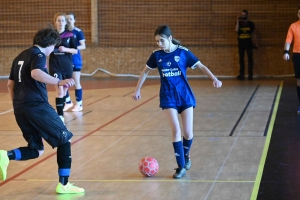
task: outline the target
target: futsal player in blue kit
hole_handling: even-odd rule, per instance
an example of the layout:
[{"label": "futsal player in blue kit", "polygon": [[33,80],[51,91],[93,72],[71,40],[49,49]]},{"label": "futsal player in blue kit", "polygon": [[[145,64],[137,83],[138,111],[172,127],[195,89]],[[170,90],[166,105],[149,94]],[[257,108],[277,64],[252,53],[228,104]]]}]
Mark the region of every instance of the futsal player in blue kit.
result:
[{"label": "futsal player in blue kit", "polygon": [[28,146],[16,148],[9,151],[0,150],[0,180],[6,180],[7,176],[7,169],[10,160],[23,161],[38,158],[44,153],[44,148],[43,139],[53,148],[57,147],[57,158],[59,181],[56,188],[56,192],[64,194],[77,193],[83,193],[84,189],[73,185],[68,182],[72,162],[71,153],[71,146],[70,141],[73,135],[66,127],[56,112],[48,102],[48,95],[46,85],[53,85],[56,87],[72,87],[75,83],[73,79],[67,79],[61,80],[48,74],[46,63],[46,58],[54,49],[55,46],[61,42],[59,33],[51,28],[47,28],[39,31],[35,34],[33,41],[33,46],[22,52],[14,59],[7,85],[10,96],[13,103],[15,119],[23,134],[24,139],[28,142]]},{"label": "futsal player in blue kit", "polygon": [[[72,110],[74,112],[82,111],[83,107],[82,106],[82,87],[80,83],[80,78],[82,66],[82,58],[80,52],[80,51],[85,49],[86,47],[85,42],[85,38],[83,32],[79,28],[75,26],[76,18],[74,13],[71,12],[67,14],[67,18],[68,30],[72,31],[77,42],[77,46],[78,52],[77,54],[73,54],[72,58],[73,62],[73,76],[72,76],[75,82],[75,90],[76,104]],[[66,111],[74,106],[72,102],[68,91],[66,92],[65,101],[65,105],[63,111]]]},{"label": "futsal player in blue kit", "polygon": [[[191,165],[190,155],[190,151],[193,140],[193,109],[196,105],[196,100],[187,80],[186,73],[188,67],[193,69],[197,67],[213,81],[213,86],[219,89],[222,85],[222,82],[217,79],[206,66],[203,65],[195,55],[185,47],[181,46],[179,41],[173,38],[171,29],[166,25],[162,25],[157,28],[154,34],[156,42],[159,48],[152,53],[146,64],[146,66],[143,70],[140,76],[134,93],[132,97],[135,101],[141,99],[140,90],[150,70],[158,69],[160,76],[161,83],[160,90],[160,106],[165,113],[171,127],[172,133],[173,146],[178,168],[175,169],[176,171],[172,178],[179,179],[186,175],[186,170],[190,169]],[[183,128],[183,139],[181,139],[181,130],[178,115],[179,113],[181,115]]]},{"label": "futsal player in blue kit", "polygon": [[[57,13],[54,17],[54,21],[56,28],[60,35],[61,39],[61,43],[55,47],[54,51],[50,54],[49,63],[49,71],[50,75],[60,79],[60,80],[72,78],[73,70],[72,54],[77,54],[78,50],[77,49],[77,42],[72,32],[67,30],[66,27],[67,23],[66,19],[66,15],[63,13]],[[56,92],[56,106],[57,112],[63,122],[64,122],[64,114],[63,112],[65,100],[64,97],[68,89],[64,87],[60,86],[55,88]]]}]

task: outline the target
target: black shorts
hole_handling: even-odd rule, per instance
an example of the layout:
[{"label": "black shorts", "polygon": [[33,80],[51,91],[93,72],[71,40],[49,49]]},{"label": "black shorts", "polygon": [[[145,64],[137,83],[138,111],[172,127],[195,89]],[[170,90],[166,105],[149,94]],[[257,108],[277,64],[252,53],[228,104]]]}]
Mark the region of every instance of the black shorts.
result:
[{"label": "black shorts", "polygon": [[33,149],[40,150],[44,150],[43,139],[50,145],[54,148],[59,146],[67,142],[71,139],[73,135],[66,127],[56,112],[49,103],[43,103],[43,104],[31,106],[25,106],[23,114],[15,113],[15,117],[18,124],[23,134],[24,139],[28,142],[28,147]]},{"label": "black shorts", "polygon": [[73,68],[70,67],[63,70],[59,69],[61,68],[54,67],[50,67],[49,70],[49,74],[54,77],[59,78],[61,80],[68,79],[72,78]]},{"label": "black shorts", "polygon": [[292,57],[294,65],[294,70],[295,76],[298,80],[300,77],[300,53],[293,53],[293,59]]},{"label": "black shorts", "polygon": [[164,107],[162,107],[162,110],[172,108],[178,111],[178,114],[180,114],[185,110],[188,108],[193,107],[193,108],[196,106],[190,105],[186,105],[184,106],[172,106],[168,107],[170,106]]}]

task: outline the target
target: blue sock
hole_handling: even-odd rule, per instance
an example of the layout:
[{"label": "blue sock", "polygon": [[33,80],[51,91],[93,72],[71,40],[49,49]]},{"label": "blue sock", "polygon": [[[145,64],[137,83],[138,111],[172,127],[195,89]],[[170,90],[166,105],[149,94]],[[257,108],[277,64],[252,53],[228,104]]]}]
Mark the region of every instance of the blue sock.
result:
[{"label": "blue sock", "polygon": [[78,102],[82,101],[82,88],[80,89],[75,89],[75,93],[76,101]]},{"label": "blue sock", "polygon": [[183,168],[185,166],[185,162],[184,153],[182,141],[177,141],[179,142],[173,142],[173,146],[176,159],[178,166],[178,167]]},{"label": "blue sock", "polygon": [[185,155],[189,155],[189,152],[193,141],[193,137],[191,140],[186,140],[183,136],[183,145],[184,153]]},{"label": "blue sock", "polygon": [[65,103],[70,104],[71,102],[70,96],[68,90],[67,90],[66,94],[64,98],[65,98]]}]

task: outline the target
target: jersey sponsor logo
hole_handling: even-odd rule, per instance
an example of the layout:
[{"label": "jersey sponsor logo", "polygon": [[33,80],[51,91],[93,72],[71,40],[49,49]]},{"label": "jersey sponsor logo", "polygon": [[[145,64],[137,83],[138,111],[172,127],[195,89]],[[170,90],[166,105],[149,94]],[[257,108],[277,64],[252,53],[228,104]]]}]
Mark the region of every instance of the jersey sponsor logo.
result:
[{"label": "jersey sponsor logo", "polygon": [[162,76],[165,77],[170,77],[181,76],[181,71],[178,70],[178,68],[169,68],[167,69],[162,69]]},{"label": "jersey sponsor logo", "polygon": [[54,53],[54,55],[64,55],[66,53],[62,52],[56,52],[58,53]]},{"label": "jersey sponsor logo", "polygon": [[179,56],[174,56],[174,60],[177,62],[179,62],[180,58]]}]

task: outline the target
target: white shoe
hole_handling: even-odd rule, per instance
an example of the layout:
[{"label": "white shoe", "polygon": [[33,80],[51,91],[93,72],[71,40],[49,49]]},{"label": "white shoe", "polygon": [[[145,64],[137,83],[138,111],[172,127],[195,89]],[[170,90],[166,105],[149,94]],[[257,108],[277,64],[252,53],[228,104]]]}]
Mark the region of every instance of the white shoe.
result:
[{"label": "white shoe", "polygon": [[75,105],[73,109],[71,110],[74,112],[82,111],[83,109],[82,105]]},{"label": "white shoe", "polygon": [[63,111],[67,111],[69,109],[73,107],[73,103],[72,102],[70,103],[65,103]]},{"label": "white shoe", "polygon": [[64,117],[60,115],[59,116],[63,123],[64,123]]}]

